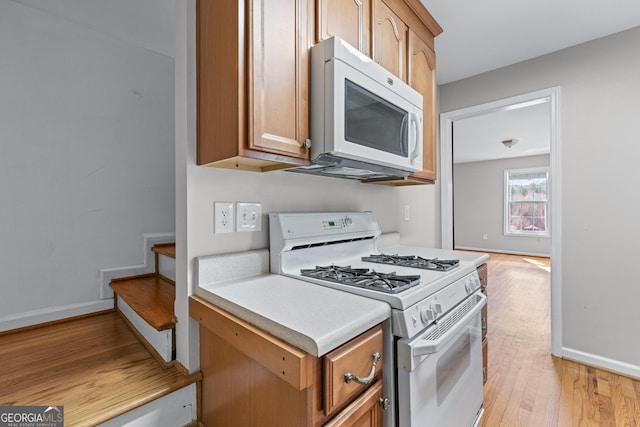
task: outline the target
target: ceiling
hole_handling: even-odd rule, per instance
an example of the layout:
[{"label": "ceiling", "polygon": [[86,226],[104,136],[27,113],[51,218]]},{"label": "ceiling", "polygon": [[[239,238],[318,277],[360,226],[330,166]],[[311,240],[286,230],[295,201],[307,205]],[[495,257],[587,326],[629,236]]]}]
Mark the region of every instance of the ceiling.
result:
[{"label": "ceiling", "polygon": [[436,39],[438,84],[444,84],[475,75],[635,27],[640,25],[640,0],[534,0],[525,1],[503,0],[421,0],[444,31]]},{"label": "ceiling", "polygon": [[[550,150],[551,121],[549,100],[533,105],[520,106],[493,113],[455,121],[453,131],[454,138],[453,145],[453,159],[455,164],[507,158],[548,154]],[[518,139],[511,147],[507,147],[500,142],[509,139]]]}]

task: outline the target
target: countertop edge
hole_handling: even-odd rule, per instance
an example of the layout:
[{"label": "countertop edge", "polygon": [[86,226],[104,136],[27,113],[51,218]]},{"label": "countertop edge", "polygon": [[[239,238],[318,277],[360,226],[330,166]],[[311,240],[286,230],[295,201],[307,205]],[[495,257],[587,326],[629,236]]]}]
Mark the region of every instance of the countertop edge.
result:
[{"label": "countertop edge", "polygon": [[[355,322],[342,329],[341,333],[337,333],[331,337],[313,338],[291,327],[286,326],[272,319],[220,296],[206,289],[198,287],[194,295],[198,296],[237,317],[287,343],[300,349],[313,356],[320,357],[391,317],[391,309],[386,303],[380,302],[376,311],[368,313],[366,321]],[[342,292],[333,290],[333,292]]]}]

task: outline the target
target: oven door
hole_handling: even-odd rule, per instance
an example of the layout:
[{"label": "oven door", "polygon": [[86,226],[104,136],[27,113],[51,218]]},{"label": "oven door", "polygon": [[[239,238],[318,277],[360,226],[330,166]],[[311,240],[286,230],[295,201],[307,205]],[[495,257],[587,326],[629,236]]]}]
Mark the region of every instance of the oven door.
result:
[{"label": "oven door", "polygon": [[483,392],[481,326],[480,311],[486,303],[486,297],[477,291],[436,323],[415,337],[398,340],[397,348],[398,352],[398,418],[400,427],[418,426],[425,427],[433,426],[442,427],[469,427],[478,425],[482,414]]}]

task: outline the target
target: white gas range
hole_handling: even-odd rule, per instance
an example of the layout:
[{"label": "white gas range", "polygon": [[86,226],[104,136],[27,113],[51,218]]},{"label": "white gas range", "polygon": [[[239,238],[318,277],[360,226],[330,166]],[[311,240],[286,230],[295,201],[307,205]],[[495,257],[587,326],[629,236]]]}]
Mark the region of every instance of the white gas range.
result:
[{"label": "white gas range", "polygon": [[480,312],[487,300],[480,292],[480,283],[474,262],[459,260],[441,260],[428,258],[428,249],[398,246],[393,252],[380,252],[377,247],[380,230],[372,212],[333,212],[329,213],[270,213],[270,262],[271,272],[386,302],[392,307],[392,333],[385,337],[386,354],[383,358],[385,384],[385,394],[390,394],[392,405],[385,418],[385,426],[447,426],[456,427],[478,425],[482,415],[482,368]]}]

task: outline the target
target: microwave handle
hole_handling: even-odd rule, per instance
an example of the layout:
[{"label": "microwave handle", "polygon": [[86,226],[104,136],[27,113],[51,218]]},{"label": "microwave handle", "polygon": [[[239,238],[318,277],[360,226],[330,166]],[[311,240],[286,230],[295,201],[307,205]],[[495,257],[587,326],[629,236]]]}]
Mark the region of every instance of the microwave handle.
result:
[{"label": "microwave handle", "polygon": [[422,127],[418,115],[414,113],[409,113],[410,129],[413,129],[415,126],[415,132],[413,135],[412,141],[413,145],[410,151],[410,158],[412,162],[417,158],[421,158],[422,154]]}]

